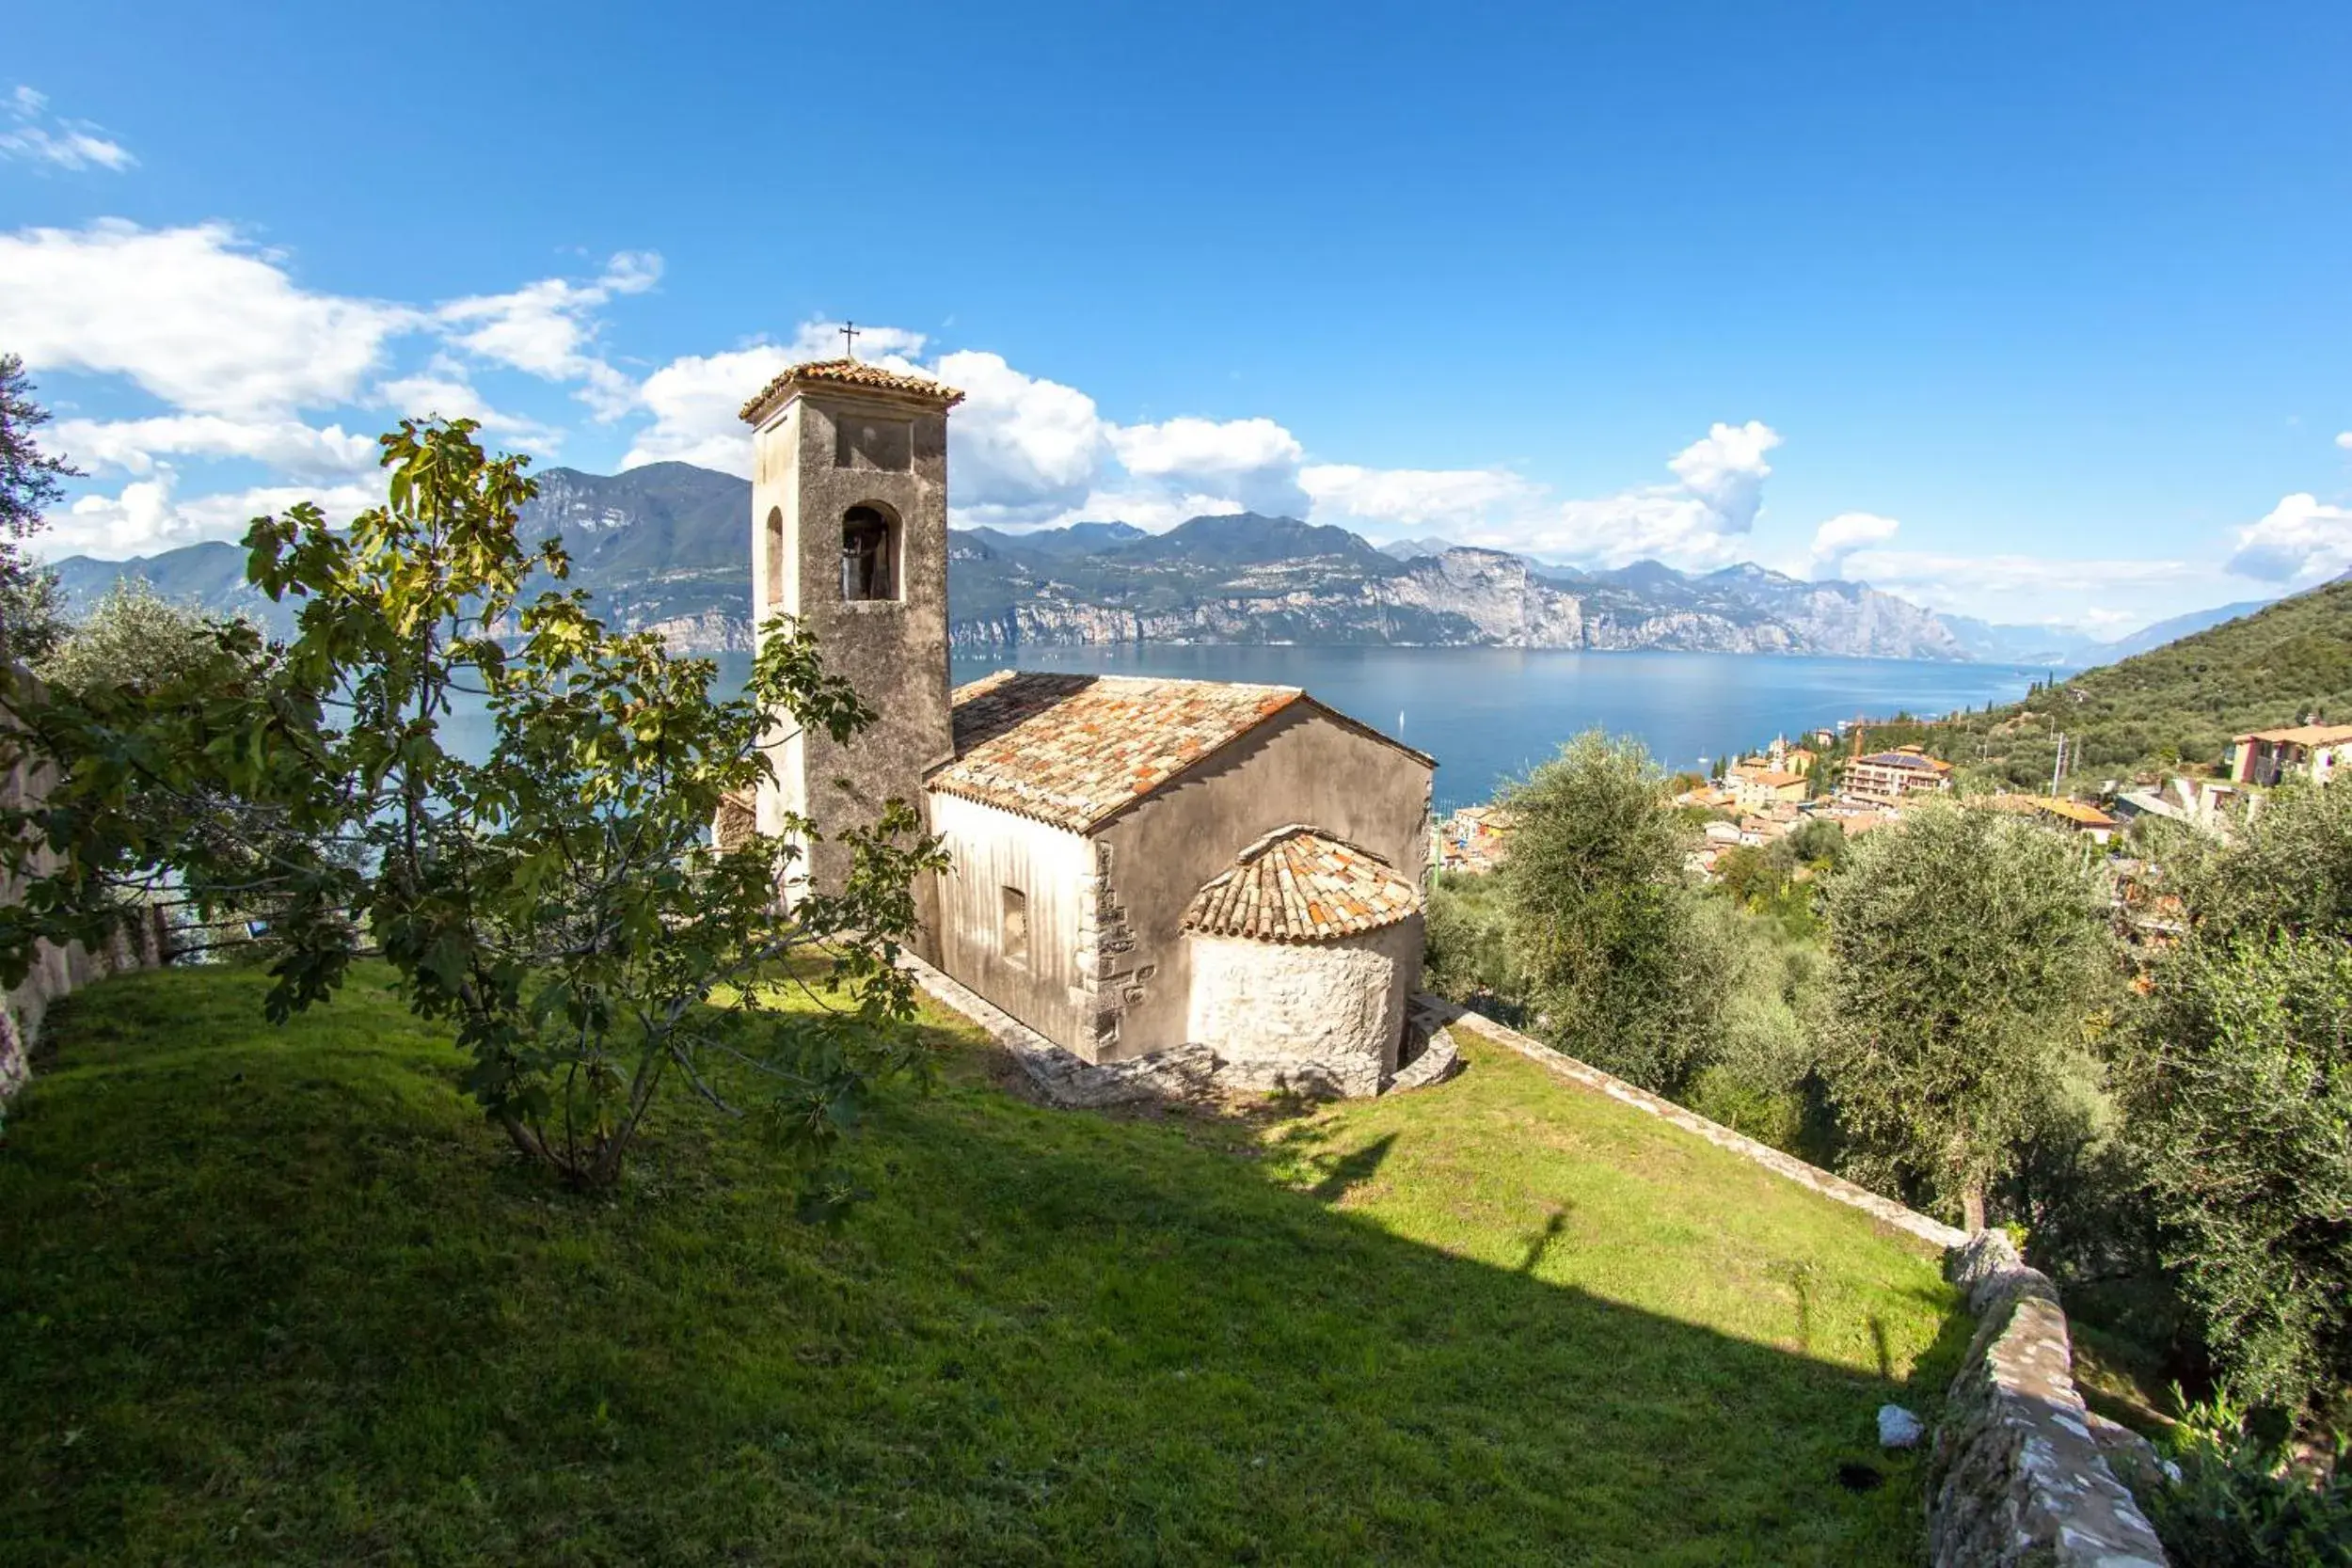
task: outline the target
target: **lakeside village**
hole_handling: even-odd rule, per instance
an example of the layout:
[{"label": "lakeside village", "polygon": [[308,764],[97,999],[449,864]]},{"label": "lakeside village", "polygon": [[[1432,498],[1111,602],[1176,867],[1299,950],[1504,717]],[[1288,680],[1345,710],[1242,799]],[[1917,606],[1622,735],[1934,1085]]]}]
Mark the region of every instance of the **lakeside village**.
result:
[{"label": "lakeside village", "polygon": [[[1674,804],[1699,821],[1703,841],[1688,857],[1687,868],[1710,882],[1720,880],[1725,855],[1739,849],[1766,848],[1813,822],[1832,822],[1850,839],[1901,819],[1906,805],[1938,795],[1989,796],[1992,806],[2106,848],[2117,879],[2119,906],[2134,911],[2134,924],[2162,931],[2162,897],[2147,887],[2148,863],[2126,853],[2135,821],[2153,817],[2220,835],[2239,812],[2258,810],[2265,790],[2293,781],[2323,784],[2352,766],[2352,724],[2307,723],[2233,736],[2224,775],[2211,778],[2185,769],[2156,778],[2100,781],[2095,787],[2066,793],[2065,758],[2054,745],[2053,793],[2020,793],[1979,781],[1913,740],[1877,751],[1867,747],[1871,732],[1915,734],[1937,723],[1902,715],[1889,720],[1853,719],[1803,735],[1797,744],[1778,736],[1759,751],[1718,763],[1713,778],[1677,774]],[[1458,809],[1434,828],[1431,863],[1443,872],[1475,874],[1495,870],[1507,851],[1513,824],[1507,805],[1491,802]]]}]

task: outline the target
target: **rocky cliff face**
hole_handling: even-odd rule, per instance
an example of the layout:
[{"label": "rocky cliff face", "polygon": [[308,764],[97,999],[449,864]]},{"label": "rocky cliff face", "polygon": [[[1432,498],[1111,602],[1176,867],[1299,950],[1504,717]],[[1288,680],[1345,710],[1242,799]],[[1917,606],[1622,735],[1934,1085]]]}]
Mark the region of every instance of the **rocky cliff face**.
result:
[{"label": "rocky cliff face", "polygon": [[628,618],[625,624],[625,630],[656,632],[674,654],[754,653],[753,627],[748,610],[736,616],[714,610],[662,618]]},{"label": "rocky cliff face", "polygon": [[1584,645],[1586,626],[1580,599],[1536,578],[1526,560],[1502,552],[1455,546],[1436,557],[1411,561],[1408,574],[1387,583],[1398,603],[1463,622],[1476,630],[1478,642],[1513,647],[1575,647]]},{"label": "rocky cliff face", "polygon": [[[1178,603],[1131,604],[1014,563],[1001,610],[956,619],[950,634],[959,647],[1001,651],[1023,643],[1212,642],[1300,642],[1750,653],[1810,653],[1915,658],[1965,658],[1965,653],[1931,613],[1861,585],[1803,583],[1757,569],[1723,584],[1707,578],[1635,587],[1606,578],[1548,578],[1524,559],[1502,552],[1457,547],[1412,560],[1393,575],[1365,579],[1330,572],[1312,583],[1232,580]],[[1682,583],[1709,584],[1704,592],[1669,592]],[[996,552],[988,566],[1002,571],[1009,563]]]}]

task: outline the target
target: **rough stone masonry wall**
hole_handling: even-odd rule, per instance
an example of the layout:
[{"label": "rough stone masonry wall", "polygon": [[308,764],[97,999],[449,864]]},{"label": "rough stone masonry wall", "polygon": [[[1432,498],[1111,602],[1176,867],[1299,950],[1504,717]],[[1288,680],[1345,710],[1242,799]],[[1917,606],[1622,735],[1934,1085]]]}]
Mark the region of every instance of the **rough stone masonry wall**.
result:
[{"label": "rough stone masonry wall", "polygon": [[1186,1038],[1209,1045],[1230,1067],[1225,1076],[1234,1086],[1274,1090],[1314,1082],[1350,1098],[1373,1095],[1396,1069],[1409,989],[1419,971],[1422,943],[1422,919],[1417,916],[1372,931],[1323,942],[1287,943],[1191,933],[1185,939],[1190,954],[1190,1006]]},{"label": "rough stone masonry wall", "polygon": [[[28,1077],[30,1057],[50,1003],[106,974],[157,964],[162,957],[161,920],[153,918],[119,934],[103,952],[92,952],[78,942],[61,946],[41,942],[30,972],[19,986],[0,992],[0,1099],[13,1093]],[[0,701],[0,810],[21,810],[43,800],[56,777],[54,766],[23,757],[7,738],[13,726],[5,701]],[[20,895],[18,880],[0,872],[0,907],[14,903]],[[40,685],[21,670],[0,671],[0,678],[38,692]],[[36,876],[48,868],[54,860],[44,852],[33,864]]]},{"label": "rough stone masonry wall", "polygon": [[2089,1411],[2071,1377],[2071,1338],[2054,1285],[2041,1273],[2025,1266],[2005,1235],[1986,1230],[1951,1254],[1949,1272],[1979,1323],[1966,1359],[1947,1398],[1929,1469],[1930,1559],[1939,1568],[2042,1563],[2084,1568],[2157,1568],[2168,1560],[2152,1527],[2114,1471],[2119,1465],[2153,1477],[2154,1455],[2144,1440]]},{"label": "rough stone masonry wall", "polygon": [[1947,1272],[1979,1323],[1966,1357],[1948,1392],[1931,1457],[1927,1510],[1931,1562],[1937,1568],[2157,1568],[2168,1561],[2156,1536],[2117,1472],[2153,1483],[2156,1456],[2143,1438],[2089,1411],[2072,1380],[2071,1341],[2056,1288],[2045,1275],[2026,1266],[2005,1236],[1989,1230],[1971,1236],[1726,1129],[1477,1014],[1425,997],[1422,1006],[1473,1025],[1487,1037],[1566,1078],[1678,1126],[1818,1193],[1945,1249]]}]

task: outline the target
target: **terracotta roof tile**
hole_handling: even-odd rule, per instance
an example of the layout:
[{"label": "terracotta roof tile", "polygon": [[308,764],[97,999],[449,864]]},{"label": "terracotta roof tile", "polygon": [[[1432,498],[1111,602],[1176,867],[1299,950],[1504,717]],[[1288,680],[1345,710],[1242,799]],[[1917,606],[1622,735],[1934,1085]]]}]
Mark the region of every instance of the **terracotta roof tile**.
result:
[{"label": "terracotta roof tile", "polygon": [[747,423],[757,423],[776,398],[787,388],[799,383],[824,384],[915,394],[939,401],[942,407],[951,407],[964,400],[964,393],[927,376],[901,373],[851,358],[798,363],[778,374],[742,405],[739,416]]},{"label": "terracotta roof tile", "polygon": [[929,775],[928,787],[1079,832],[1086,831],[1304,697],[1297,688],[1035,672],[1003,672],[959,689],[952,694],[955,759]]},{"label": "terracotta roof tile", "polygon": [[1242,854],[1233,866],[1203,885],[1185,911],[1184,927],[1202,933],[1279,942],[1325,942],[1386,927],[1420,911],[1419,891],[1380,857],[1306,827],[1292,827],[1259,842]]},{"label": "terracotta roof tile", "polygon": [[2043,798],[2034,801],[2037,809],[2085,827],[2095,828],[2113,828],[2120,825],[2117,820],[2099,809],[2081,801],[2064,798]]}]

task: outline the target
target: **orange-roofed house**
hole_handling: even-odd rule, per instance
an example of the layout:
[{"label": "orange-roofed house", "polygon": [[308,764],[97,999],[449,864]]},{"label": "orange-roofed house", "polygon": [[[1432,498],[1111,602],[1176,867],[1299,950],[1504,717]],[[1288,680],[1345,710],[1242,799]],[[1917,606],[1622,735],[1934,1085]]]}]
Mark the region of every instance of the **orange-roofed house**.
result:
[{"label": "orange-roofed house", "polygon": [[2352,725],[2310,724],[2249,733],[2233,739],[2230,776],[2234,783],[2275,785],[2299,776],[2314,784],[2327,784],[2342,768],[2352,766]]},{"label": "orange-roofed house", "polygon": [[1185,1047],[1208,1047],[1221,1085],[1375,1093],[1395,1068],[1420,966],[1434,760],[1287,686],[1006,671],[950,690],[948,676],[946,418],[962,394],[926,377],[847,359],[792,366],[743,405],[754,433],[754,623],[788,611],[815,634],[828,671],[846,675],[881,720],[844,746],[779,716],[771,754],[778,777],[753,802],[756,831],[775,834],[803,817],[817,827],[806,873],[818,887],[836,886],[847,866],[839,838],[894,797],[914,804],[952,858],[949,870],[917,889],[923,958],[1087,1064],[1109,1064]]},{"label": "orange-roofed house", "polygon": [[1801,802],[1808,797],[1809,785],[1805,777],[1798,772],[1751,765],[1739,765],[1727,770],[1724,781],[1740,807],[1754,809],[1774,802]]},{"label": "orange-roofed house", "polygon": [[2085,833],[2100,844],[2106,844],[2122,825],[2120,820],[2088,802],[2063,798],[2035,798],[2033,804],[2042,818],[2072,832]]}]

